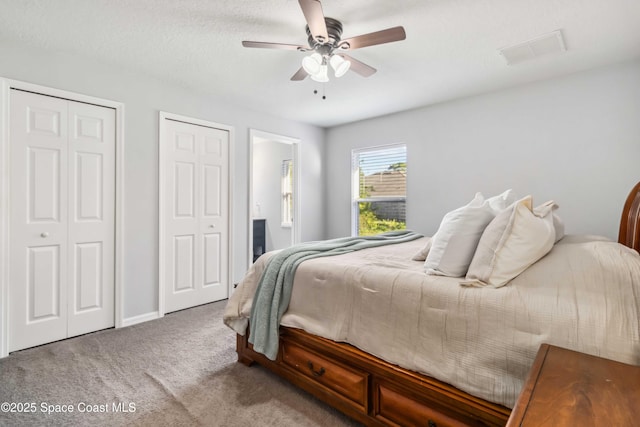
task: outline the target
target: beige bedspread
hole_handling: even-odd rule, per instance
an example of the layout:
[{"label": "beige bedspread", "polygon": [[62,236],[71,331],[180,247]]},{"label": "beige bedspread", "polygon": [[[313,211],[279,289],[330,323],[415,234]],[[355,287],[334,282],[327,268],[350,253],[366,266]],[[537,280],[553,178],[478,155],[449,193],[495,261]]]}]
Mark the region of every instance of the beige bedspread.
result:
[{"label": "beige bedspread", "polygon": [[[461,287],[458,279],[425,275],[422,262],[411,261],[411,257],[425,244],[426,239],[332,257],[306,261],[298,267],[289,309],[282,318],[282,325],[298,328],[332,340],[346,342],[394,364],[434,377],[478,397],[510,407],[514,404],[541,343],[548,343],[626,363],[640,365],[640,257],[638,253],[614,242],[594,236],[565,236],[551,252],[507,285],[498,289]],[[252,267],[229,300],[223,321],[238,333],[244,334],[256,285],[269,253]]]}]

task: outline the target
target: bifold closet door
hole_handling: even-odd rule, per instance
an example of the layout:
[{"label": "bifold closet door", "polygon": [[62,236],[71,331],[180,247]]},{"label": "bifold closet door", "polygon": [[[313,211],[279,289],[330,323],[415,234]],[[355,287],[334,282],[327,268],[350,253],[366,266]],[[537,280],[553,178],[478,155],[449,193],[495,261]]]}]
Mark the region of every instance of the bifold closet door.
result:
[{"label": "bifold closet door", "polygon": [[229,190],[228,167],[229,131],[165,119],[166,148],[165,213],[166,258],[165,263],[165,313],[223,299],[228,297],[228,228],[229,214],[228,202]]},{"label": "bifold closet door", "polygon": [[11,162],[10,185],[10,287],[9,352],[89,332],[114,326],[115,163],[115,110],[17,90],[11,90],[10,143]]}]

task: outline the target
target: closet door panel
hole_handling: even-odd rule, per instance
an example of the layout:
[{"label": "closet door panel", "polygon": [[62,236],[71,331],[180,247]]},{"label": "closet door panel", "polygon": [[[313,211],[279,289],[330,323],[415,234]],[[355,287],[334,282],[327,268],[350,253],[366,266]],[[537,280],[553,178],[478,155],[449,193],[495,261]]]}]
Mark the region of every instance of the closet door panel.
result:
[{"label": "closet door panel", "polygon": [[167,242],[165,256],[165,313],[226,298],[228,293],[228,254],[226,248],[228,244],[228,165],[229,131],[167,119],[164,124],[167,136],[166,158],[165,169],[167,173],[165,196],[166,203],[163,207],[166,219],[165,228]]},{"label": "closet door panel", "polygon": [[115,326],[114,311],[115,208],[115,109],[69,101],[68,125],[69,129],[69,209],[71,216],[69,222],[69,243],[70,247],[69,262],[70,285],[67,289],[69,302],[69,312],[68,335],[72,336]]},{"label": "closet door panel", "polygon": [[68,153],[67,140],[67,103],[63,100],[20,91],[12,90],[10,120],[10,214],[9,311],[9,352],[65,338],[67,334],[67,296],[66,292],[68,255],[67,232],[67,211],[68,185],[66,173]]}]

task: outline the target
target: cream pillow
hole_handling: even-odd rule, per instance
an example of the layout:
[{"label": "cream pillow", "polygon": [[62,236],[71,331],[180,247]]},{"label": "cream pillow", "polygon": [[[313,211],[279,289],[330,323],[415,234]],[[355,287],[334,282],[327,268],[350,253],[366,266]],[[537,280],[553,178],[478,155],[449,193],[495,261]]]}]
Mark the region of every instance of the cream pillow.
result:
[{"label": "cream pillow", "polygon": [[424,247],[412,257],[413,262],[414,261],[425,261],[428,254],[431,248],[432,239],[429,239]]},{"label": "cream pillow", "polygon": [[516,200],[511,189],[485,200],[481,193],[477,193],[472,201],[468,204],[446,214],[443,219],[438,230],[431,240],[431,247],[426,258],[424,267],[427,274],[454,277],[464,277],[468,269],[480,238],[485,228],[498,213],[506,208]]},{"label": "cream pillow", "polygon": [[486,228],[479,242],[466,276],[466,280],[460,283],[467,286],[486,286],[499,287],[503,286],[550,251],[555,241],[556,233],[553,222],[553,210],[558,207],[552,200],[532,210],[532,196],[527,196],[500,213],[495,218]]},{"label": "cream pillow", "polygon": [[564,237],[565,233],[565,228],[563,220],[554,212],[553,215],[553,223],[555,231],[555,243],[556,243]]}]

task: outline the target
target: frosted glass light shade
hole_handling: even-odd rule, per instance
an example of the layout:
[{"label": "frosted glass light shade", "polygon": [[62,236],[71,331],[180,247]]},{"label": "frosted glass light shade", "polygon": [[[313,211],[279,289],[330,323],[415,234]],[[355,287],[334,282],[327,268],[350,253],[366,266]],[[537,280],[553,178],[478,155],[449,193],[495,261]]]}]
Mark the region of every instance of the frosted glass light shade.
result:
[{"label": "frosted glass light shade", "polygon": [[344,75],[350,68],[351,62],[345,59],[338,55],[332,55],[330,59],[330,64],[334,71],[336,77],[338,78]]},{"label": "frosted glass light shade", "polygon": [[328,74],[328,69],[327,65],[322,65],[321,64],[320,69],[317,73],[313,74],[311,74],[311,79],[317,82],[323,82],[321,83],[327,82],[329,81]]},{"label": "frosted glass light shade", "polygon": [[322,64],[322,56],[318,53],[314,53],[311,55],[303,58],[302,62],[302,66],[305,71],[312,76],[319,72]]}]

